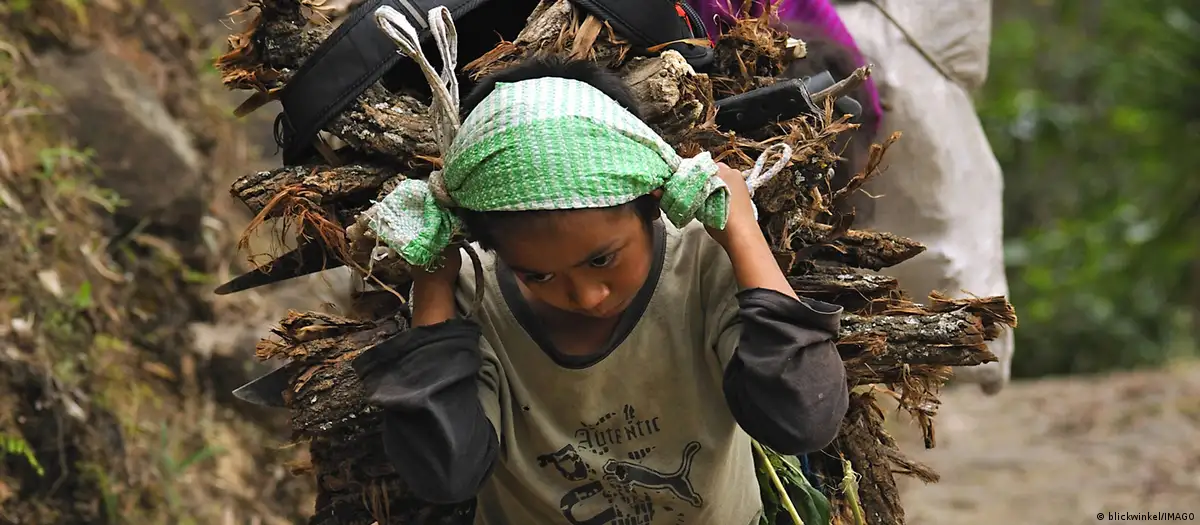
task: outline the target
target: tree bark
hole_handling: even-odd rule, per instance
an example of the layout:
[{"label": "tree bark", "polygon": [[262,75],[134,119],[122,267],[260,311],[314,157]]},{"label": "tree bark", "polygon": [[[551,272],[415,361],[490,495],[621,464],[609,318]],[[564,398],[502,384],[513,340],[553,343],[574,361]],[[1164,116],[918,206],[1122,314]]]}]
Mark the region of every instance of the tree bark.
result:
[{"label": "tree bark", "polygon": [[843,306],[847,312],[860,312],[867,308],[872,301],[897,297],[900,292],[896,279],[876,273],[845,266],[820,264],[809,262],[798,266],[788,278],[789,283],[796,292],[803,296]]},{"label": "tree bark", "polygon": [[802,221],[792,231],[791,249],[808,254],[813,259],[864,269],[878,270],[896,265],[924,252],[926,248],[915,241],[888,233],[860,230],[848,230],[840,234],[834,226],[807,221]]},{"label": "tree bark", "polygon": [[[246,205],[253,214],[259,214],[281,193],[288,188],[298,188],[304,190],[315,204],[322,205],[335,203],[353,208],[369,206],[369,200],[379,198],[382,188],[387,182],[404,178],[395,167],[373,164],[354,164],[334,167],[318,164],[290,166],[243,176],[232,184],[231,194]],[[269,210],[265,218],[277,218],[281,210]]]}]

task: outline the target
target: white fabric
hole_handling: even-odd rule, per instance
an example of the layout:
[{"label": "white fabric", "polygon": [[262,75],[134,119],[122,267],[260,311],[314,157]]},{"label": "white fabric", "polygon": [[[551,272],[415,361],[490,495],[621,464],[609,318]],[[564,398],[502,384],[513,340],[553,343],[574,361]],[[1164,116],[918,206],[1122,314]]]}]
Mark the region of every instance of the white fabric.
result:
[{"label": "white fabric", "polygon": [[430,114],[434,122],[440,153],[445,156],[459,128],[459,87],[455,70],[457,66],[458,50],[457,32],[450,12],[444,5],[428,10],[427,19],[443,64],[441,73],[436,72],[424,54],[418,32],[403,15],[390,6],[381,6],[374,13],[377,25],[398,47],[400,53],[417,62],[430,85],[433,99]]},{"label": "white fabric", "polygon": [[[753,168],[743,173],[747,183],[749,193],[752,197],[757,190],[771,180],[790,163],[792,156],[792,147],[784,142],[779,142],[767,147],[759,156]],[[765,168],[766,161],[775,150],[779,150],[779,157],[770,168]]]},{"label": "white fabric", "polygon": [[[947,78],[910,43],[901,31],[872,2],[855,2],[837,7],[846,25],[870,64],[885,107],[880,139],[898,130],[904,135],[885,155],[884,173],[865,189],[875,197],[872,216],[858,226],[907,236],[928,246],[924,254],[883,272],[897,277],[914,300],[923,301],[933,289],[956,297],[1008,295],[1002,248],[1002,172],[979,121],[970,94],[986,80],[991,19],[991,0],[876,0],[951,77]],[[984,392],[997,393],[1008,381],[1013,348],[1011,331],[989,345],[1001,362],[954,370],[957,380],[981,384]]]},{"label": "white fabric", "polygon": [[[771,180],[791,162],[792,156],[792,147],[784,142],[779,142],[767,147],[760,155],[751,169],[742,173],[746,181],[749,194],[753,197],[757,190]],[[779,150],[779,157],[769,169],[765,167],[766,161],[775,150]],[[759,217],[756,205],[752,202],[751,204],[756,222]]]}]

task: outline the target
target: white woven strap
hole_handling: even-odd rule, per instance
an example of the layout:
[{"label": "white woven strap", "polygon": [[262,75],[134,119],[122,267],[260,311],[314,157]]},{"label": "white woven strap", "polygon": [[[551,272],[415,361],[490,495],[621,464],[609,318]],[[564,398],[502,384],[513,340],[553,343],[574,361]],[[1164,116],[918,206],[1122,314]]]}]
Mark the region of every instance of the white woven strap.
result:
[{"label": "white woven strap", "polygon": [[[791,160],[792,154],[792,148],[786,143],[780,142],[771,145],[761,153],[752,169],[744,173],[750,195],[754,195],[757,189],[763,186],[784,169]],[[777,149],[780,156],[770,168],[764,169],[767,161]]]},{"label": "white woven strap", "polygon": [[[793,150],[788,144],[780,142],[771,145],[761,153],[752,169],[742,174],[745,178],[750,196],[754,196],[756,191],[772,179],[786,167],[791,160]],[[780,156],[770,168],[765,168],[767,161],[777,149]],[[752,206],[756,220],[760,219],[756,208],[752,200]]]},{"label": "white woven strap", "polygon": [[381,6],[374,14],[377,25],[398,46],[401,53],[415,61],[430,84],[433,97],[431,112],[434,121],[438,144],[443,156],[447,152],[459,128],[459,86],[455,70],[457,66],[457,34],[450,11],[444,6],[435,7],[428,12],[428,22],[444,66],[439,76],[421,49],[419,34],[406,17],[390,6]]}]

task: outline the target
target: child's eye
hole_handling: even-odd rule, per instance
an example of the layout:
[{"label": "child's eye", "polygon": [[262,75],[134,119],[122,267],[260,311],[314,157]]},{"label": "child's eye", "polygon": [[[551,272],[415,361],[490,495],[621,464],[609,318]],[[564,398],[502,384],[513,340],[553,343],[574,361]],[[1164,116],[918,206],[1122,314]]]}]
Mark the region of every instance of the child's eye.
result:
[{"label": "child's eye", "polygon": [[553,278],[553,274],[524,274],[523,280],[528,283],[540,284],[548,282]]},{"label": "child's eye", "polygon": [[615,254],[609,254],[604,256],[596,257],[590,261],[590,265],[597,268],[601,268],[605,267],[609,265],[613,262],[615,258]]}]

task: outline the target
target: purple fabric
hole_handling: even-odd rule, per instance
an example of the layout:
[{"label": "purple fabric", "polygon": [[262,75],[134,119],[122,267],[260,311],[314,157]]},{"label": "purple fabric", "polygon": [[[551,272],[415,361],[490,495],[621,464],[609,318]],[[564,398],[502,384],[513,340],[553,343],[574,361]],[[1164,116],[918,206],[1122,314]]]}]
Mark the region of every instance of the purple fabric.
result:
[{"label": "purple fabric", "polygon": [[[776,5],[779,19],[783,22],[794,21],[807,24],[825,31],[827,37],[848,48],[854,53],[858,66],[864,65],[865,61],[853,38],[840,18],[831,0],[775,0],[771,3]],[[749,10],[750,16],[760,16],[769,0],[687,0],[690,5],[700,14],[710,35],[717,35],[721,30],[721,21],[728,23],[734,21],[734,5],[740,6],[745,1],[749,1],[751,5]],[[882,118],[882,109],[877,89],[872,79],[868,78],[865,87],[870,99],[869,103],[880,118],[877,122],[876,129]]]}]

